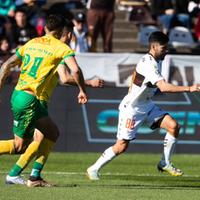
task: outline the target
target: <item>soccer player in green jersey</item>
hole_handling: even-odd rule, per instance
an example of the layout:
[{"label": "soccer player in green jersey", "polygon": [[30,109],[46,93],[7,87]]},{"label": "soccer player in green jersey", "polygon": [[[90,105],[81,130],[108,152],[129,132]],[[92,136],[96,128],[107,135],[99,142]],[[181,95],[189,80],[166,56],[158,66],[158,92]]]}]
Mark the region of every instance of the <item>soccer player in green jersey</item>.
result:
[{"label": "soccer player in green jersey", "polygon": [[74,52],[65,44],[59,40],[63,32],[64,27],[68,27],[68,23],[62,16],[56,15],[50,15],[47,19],[45,29],[46,35],[42,37],[32,39],[23,46],[18,49],[16,53],[3,64],[0,70],[0,90],[2,87],[5,79],[8,75],[11,68],[17,65],[20,65],[21,72],[18,82],[12,95],[11,102],[13,115],[14,119],[13,124],[14,139],[10,140],[0,141],[0,154],[19,154],[23,153],[6,178],[6,183],[11,184],[25,184],[25,181],[21,178],[20,174],[34,156],[36,158],[31,175],[27,183],[28,186],[48,186],[48,183],[40,177],[40,173],[45,163],[49,153],[57,139],[59,134],[58,128],[57,127],[48,115],[47,106],[47,102],[58,80],[59,76],[63,75],[61,71],[58,70],[58,64],[63,60],[70,70],[73,78],[79,88],[78,101],[79,103],[83,104],[87,102],[87,96],[85,90],[84,79],[80,69],[74,57]]}]

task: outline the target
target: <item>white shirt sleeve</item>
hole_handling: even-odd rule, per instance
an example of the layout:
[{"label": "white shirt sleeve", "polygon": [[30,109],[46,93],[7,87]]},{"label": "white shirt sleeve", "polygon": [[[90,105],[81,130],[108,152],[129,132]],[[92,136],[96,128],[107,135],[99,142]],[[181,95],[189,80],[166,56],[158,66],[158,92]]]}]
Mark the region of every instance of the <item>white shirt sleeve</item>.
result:
[{"label": "white shirt sleeve", "polygon": [[154,61],[149,61],[151,62],[144,62],[144,67],[145,83],[146,83],[150,82],[153,86],[154,85],[159,81],[164,79],[164,78],[161,74],[161,67],[159,67],[159,64]]}]

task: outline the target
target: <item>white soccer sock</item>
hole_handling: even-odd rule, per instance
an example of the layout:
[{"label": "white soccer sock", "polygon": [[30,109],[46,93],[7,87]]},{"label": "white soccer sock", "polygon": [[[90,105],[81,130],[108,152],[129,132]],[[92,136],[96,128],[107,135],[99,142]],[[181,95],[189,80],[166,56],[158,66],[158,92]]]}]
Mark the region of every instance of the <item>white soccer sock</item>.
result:
[{"label": "white soccer sock", "polygon": [[169,133],[167,133],[164,139],[164,148],[162,161],[166,162],[165,163],[165,165],[171,164],[170,163],[171,156],[172,154],[177,141],[177,139]]},{"label": "white soccer sock", "polygon": [[116,158],[116,155],[113,151],[112,147],[108,147],[110,148],[106,149],[96,162],[91,166],[91,170],[92,169],[98,170],[97,171],[101,168],[106,164],[111,161],[115,156]]}]

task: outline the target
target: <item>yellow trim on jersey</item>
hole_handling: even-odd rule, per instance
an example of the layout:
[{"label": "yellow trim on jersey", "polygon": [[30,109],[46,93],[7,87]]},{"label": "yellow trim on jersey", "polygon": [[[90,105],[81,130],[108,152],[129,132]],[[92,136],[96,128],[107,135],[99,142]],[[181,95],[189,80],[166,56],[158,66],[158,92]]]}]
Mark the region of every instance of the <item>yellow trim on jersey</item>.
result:
[{"label": "yellow trim on jersey", "polygon": [[28,90],[33,92],[38,99],[47,101],[49,98],[53,90],[56,85],[58,80],[57,67],[60,62],[64,59],[70,56],[74,55],[74,51],[70,47],[63,43],[59,40],[50,35],[45,35],[45,36],[32,39],[23,46],[16,50],[16,54],[21,60],[22,58],[21,71],[20,76],[15,90]]}]

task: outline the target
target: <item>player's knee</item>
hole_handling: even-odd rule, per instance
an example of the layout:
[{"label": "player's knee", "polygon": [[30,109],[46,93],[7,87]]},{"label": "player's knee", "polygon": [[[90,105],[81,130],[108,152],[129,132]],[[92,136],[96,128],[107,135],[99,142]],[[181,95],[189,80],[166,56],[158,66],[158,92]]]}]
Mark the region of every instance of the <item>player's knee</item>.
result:
[{"label": "player's knee", "polygon": [[170,128],[172,133],[176,136],[178,136],[180,128],[180,126],[176,121],[172,121],[170,124]]},{"label": "player's knee", "polygon": [[25,152],[26,146],[24,144],[15,142],[14,144],[15,154],[20,154]]},{"label": "player's knee", "polygon": [[24,153],[27,147],[30,142],[31,141],[27,140],[21,138],[17,136],[15,136],[14,141],[14,146],[15,154],[19,154]]},{"label": "player's knee", "polygon": [[121,146],[121,148],[119,148],[119,154],[120,154],[124,153],[127,149],[127,146]]}]

